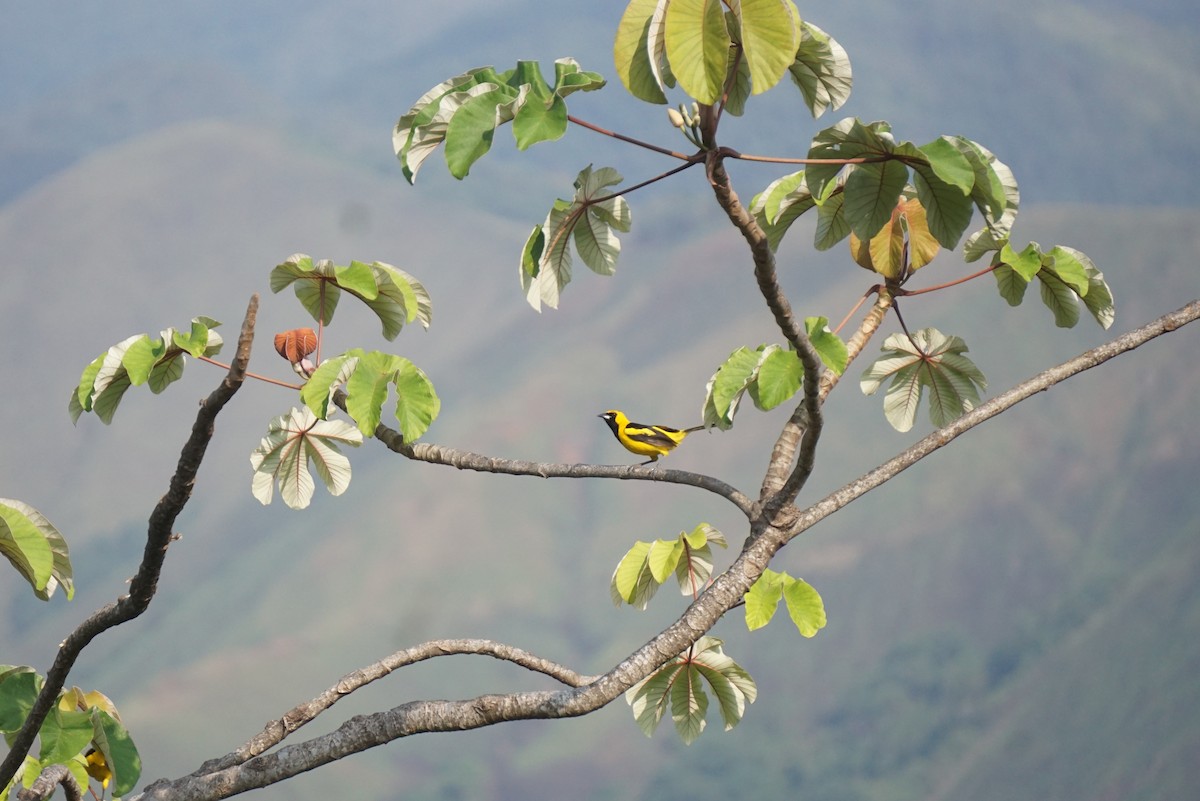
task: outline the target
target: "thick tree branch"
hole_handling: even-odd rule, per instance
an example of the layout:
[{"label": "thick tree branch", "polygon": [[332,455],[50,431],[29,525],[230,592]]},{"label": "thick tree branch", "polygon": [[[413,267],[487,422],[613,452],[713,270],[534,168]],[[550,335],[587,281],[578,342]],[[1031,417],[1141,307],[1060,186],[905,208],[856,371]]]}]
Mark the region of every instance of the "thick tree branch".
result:
[{"label": "thick tree branch", "polygon": [[801,512],[790,505],[778,509],[773,525],[766,525],[758,535],[748,538],[739,556],[685,611],[679,619],[608,672],[590,682],[567,689],[482,696],[458,701],[415,701],[386,711],[352,718],[332,733],[227,767],[149,786],[135,801],[170,798],[174,801],[211,801],[275,783],[344,757],[412,734],[472,729],[512,720],[565,718],[589,713],[613,701],[627,689],[691,645],[734,608],[780,548],[819,521],[880,485],[962,434],[1029,397],[1071,377],[1200,318],[1199,299],[1147,325],[1033,377],[927,437],[883,465]]},{"label": "thick tree branch", "polygon": [[[774,255],[766,234],[742,204],[733,188],[719,151],[709,153],[708,172],[716,198],[730,220],[748,242],[754,263],[754,272],[760,291],[780,330],[797,354],[803,367],[803,420],[798,453],[791,483],[802,484],[814,465],[816,449],[823,424],[819,394],[819,380],[825,370],[778,282]],[[777,508],[795,498],[782,495],[791,461],[775,461],[774,454],[765,474],[760,497],[765,506]]]},{"label": "thick tree branch", "polygon": [[[891,294],[884,288],[876,287],[877,301],[847,343],[847,368],[856,360],[865,346],[881,325],[892,302]],[[792,464],[804,429],[805,406],[802,401],[796,407],[792,415],[781,431],[773,448],[770,464],[785,467]],[[841,375],[827,369],[820,378],[818,394],[819,401],[823,404],[832,390],[840,380]],[[799,481],[802,474],[794,472],[792,478],[796,484],[786,482],[779,496],[794,499],[800,491]],[[769,488],[764,481],[763,493],[769,492]]]},{"label": "thick tree branch", "polygon": [[80,653],[100,633],[138,617],[147,609],[154,595],[167,550],[174,537],[173,524],[189,499],[196,476],[213,433],[216,416],[242,385],[249,360],[259,297],[255,294],[251,299],[242,328],[234,361],[220,385],[202,402],[189,438],[182,449],[178,464],[167,491],[150,515],[146,543],[141,564],[131,581],[129,594],[99,609],[77,627],[63,642],[51,667],[47,672],[44,684],[20,731],[16,735],[0,768],[0,787],[6,786],[20,766],[44,720],[65,684],[68,675]]}]

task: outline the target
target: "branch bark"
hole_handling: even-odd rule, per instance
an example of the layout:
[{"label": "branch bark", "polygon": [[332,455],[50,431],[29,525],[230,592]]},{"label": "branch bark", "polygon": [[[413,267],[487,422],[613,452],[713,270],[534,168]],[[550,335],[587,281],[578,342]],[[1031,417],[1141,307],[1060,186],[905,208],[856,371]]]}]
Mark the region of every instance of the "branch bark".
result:
[{"label": "branch bark", "polygon": [[100,633],[137,618],[147,609],[155,593],[168,548],[174,538],[173,525],[190,497],[196,476],[214,432],[215,418],[242,385],[250,354],[258,303],[257,293],[251,298],[239,337],[236,357],[220,385],[202,402],[189,438],[184,446],[167,491],[150,515],[146,542],[141,563],[130,584],[130,593],[99,609],[77,627],[63,642],[51,667],[47,672],[44,684],[20,731],[14,737],[9,751],[0,767],[0,787],[7,786],[29,751],[44,719],[51,709],[80,653]]}]

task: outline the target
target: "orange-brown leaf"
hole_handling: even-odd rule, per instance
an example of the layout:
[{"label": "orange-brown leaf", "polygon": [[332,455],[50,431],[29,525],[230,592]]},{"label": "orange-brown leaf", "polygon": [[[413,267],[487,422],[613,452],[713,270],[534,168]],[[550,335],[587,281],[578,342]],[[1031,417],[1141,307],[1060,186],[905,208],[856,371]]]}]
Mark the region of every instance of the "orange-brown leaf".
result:
[{"label": "orange-brown leaf", "polygon": [[298,363],[315,350],[317,345],[317,337],[312,328],[298,328],[276,334],[274,341],[275,348],[279,354],[294,364]]}]

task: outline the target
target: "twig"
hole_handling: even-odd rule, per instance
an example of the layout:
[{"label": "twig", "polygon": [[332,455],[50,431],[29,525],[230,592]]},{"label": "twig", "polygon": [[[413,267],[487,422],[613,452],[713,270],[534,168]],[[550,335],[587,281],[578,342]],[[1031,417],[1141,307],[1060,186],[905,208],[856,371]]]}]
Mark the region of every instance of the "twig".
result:
[{"label": "twig", "polygon": [[684,154],[606,129],[571,115],[566,116],[570,122],[603,135],[611,137],[642,148],[685,161],[690,161],[692,157]]}]

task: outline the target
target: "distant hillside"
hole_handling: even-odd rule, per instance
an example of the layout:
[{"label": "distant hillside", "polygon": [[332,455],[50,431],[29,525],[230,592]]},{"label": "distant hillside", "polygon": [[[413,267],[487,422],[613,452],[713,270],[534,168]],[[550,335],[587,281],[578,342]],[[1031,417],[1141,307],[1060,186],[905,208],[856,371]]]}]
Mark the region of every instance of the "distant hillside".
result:
[{"label": "distant hillside", "polygon": [[[1199,780],[1194,764],[1200,601],[1193,578],[1200,554],[1200,502],[1188,486],[1199,468],[1194,372],[1178,367],[1195,334],[1186,331],[1024,404],[813,531],[782,554],[780,567],[812,581],[826,597],[831,626],[810,642],[781,624],[749,636],[733,618],[717,632],[757,679],[763,696],[733,734],[714,730],[688,749],[667,729],[645,741],[622,704],[584,720],[406,741],[262,794],[264,798],[326,797],[352,774],[361,798],[446,798],[691,798],[744,793],[808,798],[1173,797]],[[73,620],[118,592],[140,548],[138,538],[199,397],[219,376],[198,364],[162,398],[132,395],[110,429],[86,418],[72,431],[64,413],[66,389],[95,350],[130,333],[213,313],[234,328],[249,291],[264,291],[268,268],[290,252],[392,260],[427,282],[435,301],[433,330],[405,332],[392,347],[429,371],[445,402],[431,440],[514,457],[600,461],[625,459],[593,415],[613,404],[688,424],[712,369],[734,347],[770,338],[734,233],[710,211],[685,230],[678,206],[647,200],[614,279],[578,275],[559,312],[531,313],[520,298],[514,260],[526,227],[486,216],[464,219],[395,180],[353,171],[272,132],[217,121],[176,126],[97,153],[0,210],[6,274],[21,276],[0,299],[5,374],[37,369],[9,410],[23,424],[5,433],[5,491],[41,506],[77,545],[80,592],[75,604],[38,605],[9,583],[0,602],[0,649],[44,662]],[[356,478],[342,499],[320,495],[306,514],[259,506],[249,495],[246,455],[290,395],[254,387],[229,410],[173,549],[159,600],[144,619],[97,642],[73,680],[116,697],[144,754],[148,779],[192,769],[350,669],[427,638],[465,635],[501,638],[587,670],[601,670],[680,610],[668,592],[645,615],[609,606],[606,585],[614,563],[633,539],[664,536],[707,519],[739,542],[744,533],[723,505],[698,493],[625,484],[521,481],[403,463],[369,445],[351,454]],[[1085,206],[1040,208],[1022,211],[1022,235],[1075,244],[1094,256],[1117,291],[1122,329],[1195,293],[1193,213]],[[1106,337],[1091,323],[1060,333],[1035,298],[1011,311],[984,280],[958,294],[907,303],[908,321],[965,335],[993,390]],[[811,499],[913,441],[885,427],[877,400],[858,396],[855,369],[835,394]],[[543,685],[508,667],[458,660],[405,672],[339,707],[339,716],[401,701]],[[867,282],[840,249],[812,258],[801,226],[780,256],[801,311],[839,317]],[[671,460],[750,488],[780,417],[745,410],[733,432],[699,435]],[[285,375],[265,337],[304,320],[293,298],[268,296],[253,369]],[[378,338],[374,322],[347,303],[330,330],[340,345]],[[964,268],[949,255],[930,268],[950,277]]]},{"label": "distant hillside", "polygon": [[[538,2],[427,4],[355,0],[333,6],[311,0],[253,5],[222,0],[195,9],[169,7],[146,0],[119,0],[115,5],[75,7],[67,18],[53,5],[19,4],[9,9],[0,36],[0,73],[20,77],[0,84],[0,202],[99,147],[163,124],[215,115],[280,124],[340,154],[390,174],[389,126],[429,87],[472,66],[571,56],[614,81],[602,100],[578,97],[574,109],[605,126],[662,140],[671,134],[660,111],[628,99],[612,72],[611,36],[624,4],[565,0],[550,9]],[[771,108],[775,126],[758,118],[736,134],[743,151],[801,155],[816,130],[847,114],[892,121],[900,136],[922,142],[942,133],[964,134],[986,144],[1015,168],[1031,198],[1106,204],[1196,205],[1200,196],[1184,165],[1200,162],[1200,82],[1200,55],[1191,26],[1177,24],[1194,16],[1191,2],[1111,0],[1048,4],[1024,0],[995,5],[965,5],[947,0],[919,0],[901,5],[841,3],[800,8],[848,49],[855,68],[856,89],[848,106],[814,125],[785,90],[755,101]],[[541,146],[536,162],[574,171],[583,166],[568,148]],[[486,170],[497,176],[512,149],[506,132]],[[780,130],[793,132],[794,141],[780,140]]]}]

